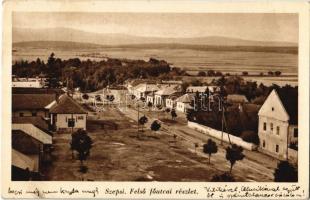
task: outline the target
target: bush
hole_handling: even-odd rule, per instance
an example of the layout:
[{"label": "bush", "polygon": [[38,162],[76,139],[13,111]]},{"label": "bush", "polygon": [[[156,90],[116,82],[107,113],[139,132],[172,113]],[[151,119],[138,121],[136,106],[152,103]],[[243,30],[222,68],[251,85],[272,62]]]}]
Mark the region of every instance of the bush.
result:
[{"label": "bush", "polygon": [[90,97],[86,94],[83,94],[82,97],[83,99],[88,100],[89,98]]},{"label": "bush", "polygon": [[230,174],[226,172],[225,173],[218,175],[214,175],[211,180],[211,182],[235,182],[235,181],[234,177]]},{"label": "bush", "polygon": [[206,72],[203,71],[199,71],[197,75],[198,76],[206,76]]},{"label": "bush", "polygon": [[277,182],[297,182],[298,180],[298,173],[296,168],[287,161],[280,161],[278,164],[277,168],[275,169],[274,176],[274,181]]},{"label": "bush", "polygon": [[247,131],[244,131],[242,132],[240,137],[243,138],[241,139],[247,142],[253,143],[257,145],[259,144],[259,138],[257,133],[253,131],[245,130]]}]

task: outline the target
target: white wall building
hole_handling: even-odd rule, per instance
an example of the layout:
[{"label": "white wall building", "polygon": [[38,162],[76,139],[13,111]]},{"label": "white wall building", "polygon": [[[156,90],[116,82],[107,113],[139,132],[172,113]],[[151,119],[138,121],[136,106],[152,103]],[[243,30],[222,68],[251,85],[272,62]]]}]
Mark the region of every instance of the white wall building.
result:
[{"label": "white wall building", "polygon": [[298,122],[297,103],[296,99],[296,105],[288,104],[284,103],[283,98],[295,98],[287,96],[283,97],[280,97],[276,90],[273,90],[267,98],[258,113],[259,117],[258,135],[260,140],[260,150],[270,155],[280,159],[286,159],[289,150],[288,148],[291,142],[296,142],[298,138],[298,128],[297,126]]},{"label": "white wall building", "polygon": [[192,108],[191,103],[194,103],[195,99],[195,94],[184,94],[184,95],[180,97],[177,99],[176,100],[176,111],[183,112],[181,113],[186,113],[189,108]]},{"label": "white wall building", "polygon": [[81,106],[70,97],[65,94],[61,96],[60,97],[58,101],[54,101],[50,106],[49,104],[51,116],[51,124],[57,131],[60,130],[69,130],[73,128],[74,129],[82,129],[86,130],[86,127],[87,113]]}]

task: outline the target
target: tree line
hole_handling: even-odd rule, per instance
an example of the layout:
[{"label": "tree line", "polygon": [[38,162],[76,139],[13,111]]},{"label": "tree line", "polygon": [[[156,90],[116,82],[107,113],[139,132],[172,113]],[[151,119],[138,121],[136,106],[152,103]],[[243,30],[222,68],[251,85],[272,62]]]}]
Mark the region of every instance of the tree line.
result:
[{"label": "tree line", "polygon": [[149,78],[168,79],[175,75],[181,75],[185,73],[184,71],[178,68],[174,68],[170,67],[170,64],[163,60],[158,60],[154,58],[150,58],[148,61],[142,60],[138,60],[118,59],[110,58],[98,61],[90,60],[81,60],[78,58],[73,58],[65,60],[56,57],[55,53],[51,53],[46,63],[39,58],[35,61],[28,62],[23,60],[15,62],[12,67],[12,73],[18,77],[30,77],[43,76],[47,78],[47,87],[56,88],[62,86],[67,86],[70,88],[74,88],[78,87],[83,91],[94,91],[105,87],[110,84],[123,84],[125,80],[139,78]]}]

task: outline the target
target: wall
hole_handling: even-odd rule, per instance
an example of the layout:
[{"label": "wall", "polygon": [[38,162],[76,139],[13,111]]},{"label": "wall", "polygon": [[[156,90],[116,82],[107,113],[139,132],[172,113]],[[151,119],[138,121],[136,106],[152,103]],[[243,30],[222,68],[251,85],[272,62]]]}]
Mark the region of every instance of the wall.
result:
[{"label": "wall", "polygon": [[177,102],[176,109],[178,111],[184,113],[186,112],[185,105],[186,107],[186,104],[181,102]]},{"label": "wall", "polygon": [[[71,119],[72,117],[72,115],[70,114],[57,114],[57,118],[56,125],[57,129],[70,128],[72,127],[68,127],[68,119]],[[73,118],[75,119],[75,127],[73,128],[81,128],[85,130],[86,130],[86,121],[87,115],[85,114],[73,114]],[[83,120],[79,119],[76,118],[79,116],[83,116]]]},{"label": "wall", "polygon": [[[260,147],[266,154],[268,151],[268,154],[274,157],[281,159],[286,158],[287,151],[288,123],[289,122],[282,121],[272,118],[263,116],[259,116],[259,121],[258,134],[260,142]],[[279,149],[277,153],[276,151],[276,145],[278,145]],[[264,121],[266,124],[266,130],[264,130]],[[271,122],[273,125],[273,132],[271,129]],[[277,134],[277,127],[279,127],[279,134]]]},{"label": "wall", "polygon": [[[206,126],[201,125],[197,123],[188,121],[188,127],[196,130],[200,132],[221,140],[221,138],[222,132],[211,128]],[[257,149],[257,145],[243,141],[241,138],[231,135],[229,135],[231,143],[238,145],[248,150],[255,150]],[[223,141],[228,142],[229,142],[228,134],[224,132],[223,133]]]},{"label": "wall", "polygon": [[18,87],[33,88],[41,88],[43,87],[41,83],[38,81],[13,81],[12,83],[12,87]]}]

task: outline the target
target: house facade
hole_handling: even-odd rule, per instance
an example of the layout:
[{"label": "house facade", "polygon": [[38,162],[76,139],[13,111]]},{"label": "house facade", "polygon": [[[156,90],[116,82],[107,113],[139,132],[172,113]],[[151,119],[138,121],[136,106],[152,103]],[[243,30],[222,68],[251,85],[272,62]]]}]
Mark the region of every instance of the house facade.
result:
[{"label": "house facade", "polygon": [[50,115],[51,113],[50,121],[52,126],[54,130],[59,131],[67,131],[81,129],[86,130],[87,112],[76,102],[70,97],[68,95],[64,94],[56,101],[51,105],[50,106]]},{"label": "house facade", "polygon": [[182,96],[176,99],[176,111],[184,113],[186,113],[189,108],[192,108],[191,103],[193,103],[195,100],[195,94],[191,94],[193,93],[189,94],[185,94]]},{"label": "house facade", "polygon": [[[258,115],[259,117],[258,134],[260,142],[259,146],[261,151],[279,159],[287,159],[288,155],[289,147],[292,142],[298,142],[297,113],[292,111],[297,109],[297,105],[291,105],[284,103],[283,98],[293,98],[291,97],[280,97],[276,90],[273,90],[267,98],[259,111]],[[294,110],[292,107],[296,107]]]},{"label": "house facade", "polygon": [[165,107],[166,107],[166,99],[171,95],[179,92],[181,88],[175,85],[168,85],[166,86],[162,86],[162,87],[159,91],[155,92],[154,99],[154,104],[155,106],[159,105]]}]

